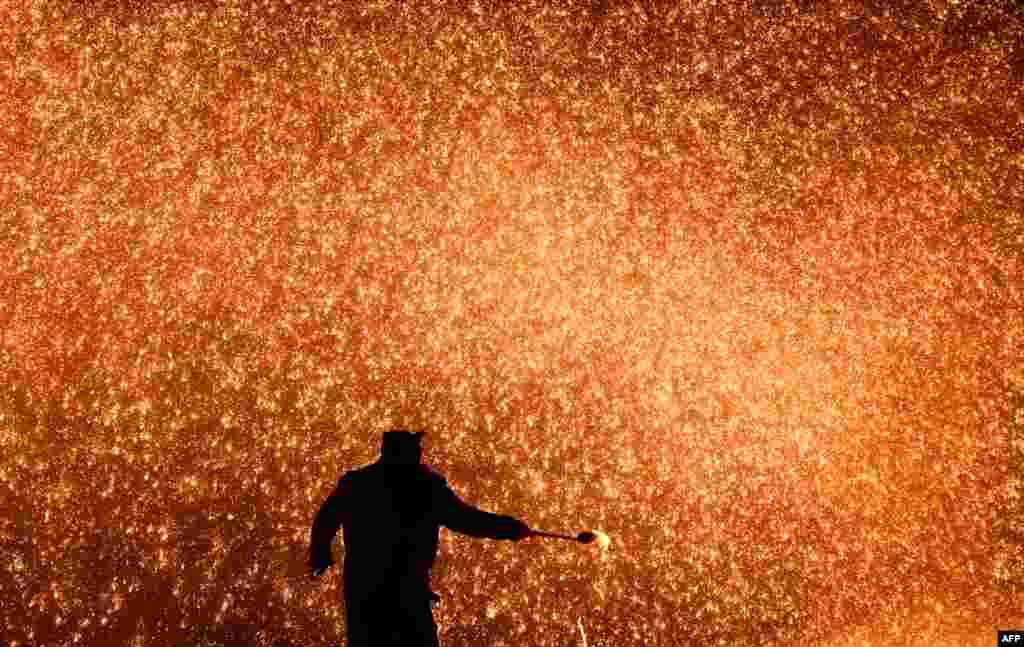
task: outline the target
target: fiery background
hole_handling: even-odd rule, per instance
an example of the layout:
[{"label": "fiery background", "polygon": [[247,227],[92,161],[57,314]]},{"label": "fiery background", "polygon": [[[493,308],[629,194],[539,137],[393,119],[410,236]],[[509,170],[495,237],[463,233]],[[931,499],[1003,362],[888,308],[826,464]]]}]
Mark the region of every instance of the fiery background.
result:
[{"label": "fiery background", "polygon": [[305,567],[311,518],[342,472],[376,460],[382,431],[392,427],[427,431],[426,458],[468,502],[558,533],[600,528],[613,540],[609,551],[557,541],[489,542],[445,533],[433,582],[445,601],[435,610],[443,645],[551,646],[588,645],[992,645],[998,628],[1023,627],[1024,272],[1024,14],[1013,1],[714,2],[453,2],[4,0],[0,5],[0,619],[3,645],[337,645],[344,639],[338,570],[311,584]]}]

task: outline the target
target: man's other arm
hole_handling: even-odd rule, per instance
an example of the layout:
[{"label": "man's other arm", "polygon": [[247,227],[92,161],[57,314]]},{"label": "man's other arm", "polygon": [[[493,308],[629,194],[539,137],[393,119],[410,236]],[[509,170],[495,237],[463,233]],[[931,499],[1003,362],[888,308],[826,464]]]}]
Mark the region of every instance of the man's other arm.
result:
[{"label": "man's other arm", "polygon": [[315,578],[334,563],[331,553],[331,545],[334,538],[344,521],[350,487],[348,480],[343,477],[328,497],[315,516],[311,531],[309,564]]}]

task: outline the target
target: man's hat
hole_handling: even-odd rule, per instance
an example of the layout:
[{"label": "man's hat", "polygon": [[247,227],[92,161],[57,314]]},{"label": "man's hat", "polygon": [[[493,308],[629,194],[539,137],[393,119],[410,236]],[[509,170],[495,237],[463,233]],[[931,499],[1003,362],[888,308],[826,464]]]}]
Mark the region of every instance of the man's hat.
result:
[{"label": "man's hat", "polygon": [[393,430],[383,433],[382,451],[386,453],[393,453],[393,450],[399,450],[410,447],[418,447],[425,432],[411,432],[403,430]]}]

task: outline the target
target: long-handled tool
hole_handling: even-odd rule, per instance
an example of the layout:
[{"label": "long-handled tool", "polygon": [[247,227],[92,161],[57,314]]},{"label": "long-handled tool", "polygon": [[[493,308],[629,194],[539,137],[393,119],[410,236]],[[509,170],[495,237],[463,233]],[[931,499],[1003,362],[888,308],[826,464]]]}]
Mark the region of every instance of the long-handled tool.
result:
[{"label": "long-handled tool", "polygon": [[592,543],[597,537],[595,533],[590,531],[585,531],[581,532],[576,536],[564,535],[555,533],[551,533],[539,531],[532,531],[532,536],[536,536],[565,539],[587,544]]}]

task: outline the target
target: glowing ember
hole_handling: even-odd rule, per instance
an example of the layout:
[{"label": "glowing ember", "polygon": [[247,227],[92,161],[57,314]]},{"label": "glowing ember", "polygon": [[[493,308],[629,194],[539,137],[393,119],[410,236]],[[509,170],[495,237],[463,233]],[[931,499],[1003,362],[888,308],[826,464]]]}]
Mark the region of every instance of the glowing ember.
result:
[{"label": "glowing ember", "polygon": [[609,536],[603,532],[597,531],[593,531],[595,535],[595,539],[596,543],[601,550],[608,550],[611,544],[611,540]]}]

